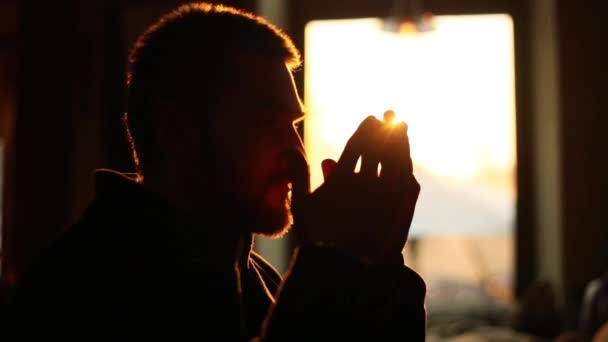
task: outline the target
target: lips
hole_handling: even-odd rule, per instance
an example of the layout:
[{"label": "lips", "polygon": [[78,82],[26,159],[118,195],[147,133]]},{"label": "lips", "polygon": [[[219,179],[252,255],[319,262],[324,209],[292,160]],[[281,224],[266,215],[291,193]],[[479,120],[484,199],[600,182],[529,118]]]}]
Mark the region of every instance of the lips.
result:
[{"label": "lips", "polygon": [[290,180],[286,178],[284,179],[276,180],[272,182],[270,188],[273,189],[281,190],[287,192],[291,190],[292,185],[291,180]]},{"label": "lips", "polygon": [[290,179],[277,179],[271,183],[267,189],[267,198],[273,207],[276,206],[283,207],[286,199],[287,199],[291,190],[292,185]]}]

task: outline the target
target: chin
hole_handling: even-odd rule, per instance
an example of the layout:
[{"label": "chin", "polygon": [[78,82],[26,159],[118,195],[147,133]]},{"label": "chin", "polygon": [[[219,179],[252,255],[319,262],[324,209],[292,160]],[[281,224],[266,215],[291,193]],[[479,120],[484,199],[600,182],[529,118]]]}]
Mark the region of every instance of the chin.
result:
[{"label": "chin", "polygon": [[292,225],[293,221],[291,213],[289,200],[286,200],[281,207],[274,207],[270,206],[263,208],[258,208],[255,222],[251,227],[253,228],[251,232],[265,237],[274,238],[279,238],[288,233]]},{"label": "chin", "polygon": [[267,230],[258,230],[251,232],[256,235],[260,235],[261,236],[272,239],[277,239],[281,238],[289,232],[291,228],[291,223],[280,228],[275,229],[266,231]]}]

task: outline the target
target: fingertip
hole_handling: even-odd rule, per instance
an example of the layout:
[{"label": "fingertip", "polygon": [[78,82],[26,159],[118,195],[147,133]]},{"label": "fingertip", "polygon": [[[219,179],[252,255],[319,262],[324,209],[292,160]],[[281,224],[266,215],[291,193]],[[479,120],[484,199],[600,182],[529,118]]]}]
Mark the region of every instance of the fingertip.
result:
[{"label": "fingertip", "polygon": [[359,150],[362,148],[366,140],[373,136],[381,123],[375,116],[369,115],[362,121],[355,132],[351,137],[347,145],[350,149]]},{"label": "fingertip", "polygon": [[388,109],[390,110],[385,111],[383,115],[383,120],[388,124],[392,124],[396,116],[396,115],[395,111]]},{"label": "fingertip", "polygon": [[408,125],[403,121],[398,121],[394,126],[396,130],[400,133],[407,133],[408,129]]},{"label": "fingertip", "polygon": [[373,115],[368,115],[363,121],[363,123],[368,122],[374,121],[378,119]]},{"label": "fingertip", "polygon": [[381,122],[377,117],[373,115],[369,115],[363,120],[360,126],[361,127],[374,127],[381,123]]},{"label": "fingertip", "polygon": [[333,167],[338,163],[335,160],[331,159],[324,159],[321,164],[322,164],[323,169],[328,169]]}]

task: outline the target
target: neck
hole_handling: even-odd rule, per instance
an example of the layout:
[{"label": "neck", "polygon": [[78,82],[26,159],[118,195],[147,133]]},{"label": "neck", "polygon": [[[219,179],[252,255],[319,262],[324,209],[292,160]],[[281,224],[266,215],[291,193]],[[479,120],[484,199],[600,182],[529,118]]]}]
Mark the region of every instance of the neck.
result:
[{"label": "neck", "polygon": [[[233,212],[233,208],[229,208],[222,200],[216,197],[212,200],[205,200],[204,196],[210,197],[207,192],[201,192],[200,196],[195,196],[194,187],[183,184],[183,178],[177,177],[162,177],[161,174],[146,173],[143,183],[144,187],[149,190],[161,194],[166,197],[170,204],[186,212],[194,220],[194,224],[198,226],[212,228],[211,222],[223,222],[223,230],[213,230],[213,239],[217,240],[218,247],[231,249],[236,252],[235,256],[240,268],[247,268],[249,265],[248,261],[252,250],[253,242],[253,234],[248,232],[246,224]],[[201,197],[196,200],[195,197]]]},{"label": "neck", "polygon": [[145,176],[142,183],[143,187],[150,191],[162,194],[174,207],[190,212],[197,221],[204,214],[200,212],[201,206],[196,203],[195,204],[193,187],[186,184],[185,185],[183,177],[176,177],[160,172],[146,172]]},{"label": "neck", "polygon": [[238,264],[241,269],[247,269],[249,266],[249,260],[251,252],[253,248],[253,235],[249,233],[243,233],[239,240],[239,244],[237,248],[237,260]]}]

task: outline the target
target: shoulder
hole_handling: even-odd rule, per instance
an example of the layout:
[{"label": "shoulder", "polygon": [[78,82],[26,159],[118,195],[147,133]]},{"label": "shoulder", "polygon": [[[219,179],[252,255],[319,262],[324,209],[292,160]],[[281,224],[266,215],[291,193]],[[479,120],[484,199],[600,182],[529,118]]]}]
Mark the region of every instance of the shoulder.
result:
[{"label": "shoulder", "polygon": [[70,288],[74,286],[83,286],[85,280],[93,284],[99,283],[109,270],[117,270],[124,261],[134,243],[135,236],[127,221],[116,218],[109,218],[105,211],[106,206],[94,200],[83,212],[80,218],[46,243],[31,259],[19,276],[16,291],[45,291],[49,288]]},{"label": "shoulder", "polygon": [[92,227],[79,222],[69,227],[42,247],[26,266],[19,276],[16,286],[16,291],[31,291],[54,287],[61,288],[73,283],[76,277],[84,277],[89,271],[93,259],[102,255],[99,241],[94,241]]}]

